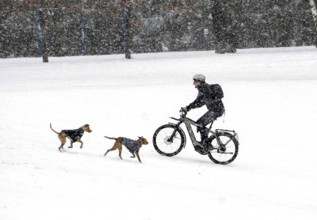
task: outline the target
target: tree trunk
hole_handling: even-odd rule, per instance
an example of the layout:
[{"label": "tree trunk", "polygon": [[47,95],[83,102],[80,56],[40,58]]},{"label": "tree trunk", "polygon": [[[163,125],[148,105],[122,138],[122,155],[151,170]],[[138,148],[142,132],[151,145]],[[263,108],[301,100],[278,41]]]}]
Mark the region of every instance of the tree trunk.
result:
[{"label": "tree trunk", "polygon": [[233,31],[233,27],[232,14],[230,13],[228,1],[219,0],[215,0],[211,8],[211,12],[213,19],[213,25],[214,33],[216,40],[216,47],[215,52],[220,54],[227,53],[235,53],[236,51],[235,35]]},{"label": "tree trunk", "polygon": [[315,26],[315,42],[317,48],[317,3],[316,3],[317,1],[315,0],[309,0],[311,8],[311,10]]},{"label": "tree trunk", "polygon": [[130,7],[125,4],[122,5],[123,9],[123,39],[125,58],[127,59],[131,59],[131,50],[132,44],[131,29],[131,25],[130,21],[131,17],[131,5]]},{"label": "tree trunk", "polygon": [[85,21],[83,9],[84,9],[84,3],[82,0],[81,4],[80,19],[80,23],[81,39],[81,55],[85,55],[86,46],[85,45]]},{"label": "tree trunk", "polygon": [[42,37],[43,49],[42,54],[43,62],[45,63],[49,62],[48,59],[48,52],[46,36],[46,19],[47,11],[46,4],[45,0],[42,0],[41,3],[42,10],[41,8],[40,11],[41,16],[41,21]]}]

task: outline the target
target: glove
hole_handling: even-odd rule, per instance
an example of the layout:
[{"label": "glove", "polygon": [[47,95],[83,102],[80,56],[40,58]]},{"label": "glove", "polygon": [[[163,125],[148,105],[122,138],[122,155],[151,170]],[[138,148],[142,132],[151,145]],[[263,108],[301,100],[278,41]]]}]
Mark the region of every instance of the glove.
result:
[{"label": "glove", "polygon": [[180,112],[182,112],[187,113],[189,110],[188,111],[187,107],[181,107]]}]

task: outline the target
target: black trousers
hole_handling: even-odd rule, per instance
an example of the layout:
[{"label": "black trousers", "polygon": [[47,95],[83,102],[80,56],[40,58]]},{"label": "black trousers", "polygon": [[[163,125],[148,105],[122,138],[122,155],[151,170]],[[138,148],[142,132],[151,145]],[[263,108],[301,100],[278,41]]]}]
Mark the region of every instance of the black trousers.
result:
[{"label": "black trousers", "polygon": [[215,112],[210,110],[207,112],[195,122],[203,127],[197,127],[197,132],[200,132],[201,137],[201,141],[203,141],[207,139],[208,135],[208,128],[207,130],[206,126],[211,123],[211,126],[216,119],[224,114],[224,110],[223,110],[220,112]]}]

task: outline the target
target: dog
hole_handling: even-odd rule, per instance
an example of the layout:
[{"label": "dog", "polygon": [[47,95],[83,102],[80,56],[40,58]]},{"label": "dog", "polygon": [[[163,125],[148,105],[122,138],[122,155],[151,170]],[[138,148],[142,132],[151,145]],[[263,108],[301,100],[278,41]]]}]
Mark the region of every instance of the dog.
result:
[{"label": "dog", "polygon": [[137,157],[139,162],[142,163],[142,162],[139,155],[139,151],[142,146],[143,145],[147,145],[148,143],[147,139],[141,136],[142,137],[138,137],[138,140],[133,140],[128,138],[122,137],[115,138],[104,136],[106,138],[110,139],[115,140],[115,142],[112,148],[108,149],[104,155],[105,156],[106,156],[108,152],[118,149],[119,151],[119,156],[122,160],[121,152],[122,154],[122,145],[124,145],[132,154],[131,158],[135,158],[136,155]]},{"label": "dog", "polygon": [[52,126],[52,124],[50,124],[50,126],[51,130],[57,134],[58,134],[58,137],[61,142],[61,146],[58,149],[61,153],[66,142],[66,138],[69,138],[70,140],[70,144],[69,148],[73,148],[73,143],[78,142],[80,142],[81,144],[80,148],[84,147],[83,146],[83,142],[81,140],[82,137],[85,131],[89,133],[93,131],[90,128],[89,124],[86,124],[77,129],[71,130],[63,130],[60,132],[55,131]]}]

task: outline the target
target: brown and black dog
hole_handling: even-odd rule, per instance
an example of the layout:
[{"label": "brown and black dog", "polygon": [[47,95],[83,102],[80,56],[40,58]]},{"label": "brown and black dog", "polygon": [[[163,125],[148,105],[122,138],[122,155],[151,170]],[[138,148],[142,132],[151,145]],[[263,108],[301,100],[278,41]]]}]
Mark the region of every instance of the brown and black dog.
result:
[{"label": "brown and black dog", "polygon": [[114,138],[105,136],[105,138],[115,140],[115,142],[112,148],[108,149],[104,155],[105,156],[106,156],[108,152],[118,149],[119,151],[119,156],[122,160],[121,152],[122,154],[122,145],[124,145],[132,154],[131,158],[135,158],[136,155],[140,163],[142,163],[139,155],[139,151],[142,146],[143,145],[147,145],[148,143],[147,139],[141,136],[142,137],[138,137],[138,140],[133,140],[128,138],[122,137]]},{"label": "brown and black dog", "polygon": [[80,142],[81,144],[80,148],[84,147],[83,146],[83,142],[81,141],[81,137],[82,137],[85,131],[89,133],[93,131],[91,130],[89,124],[86,124],[77,129],[69,130],[63,130],[60,132],[55,131],[52,127],[52,124],[50,124],[50,126],[51,130],[57,134],[58,134],[58,137],[61,142],[61,146],[57,149],[60,151],[62,151],[64,146],[66,142],[66,138],[69,138],[70,140],[70,144],[69,148],[72,148],[74,142]]}]

